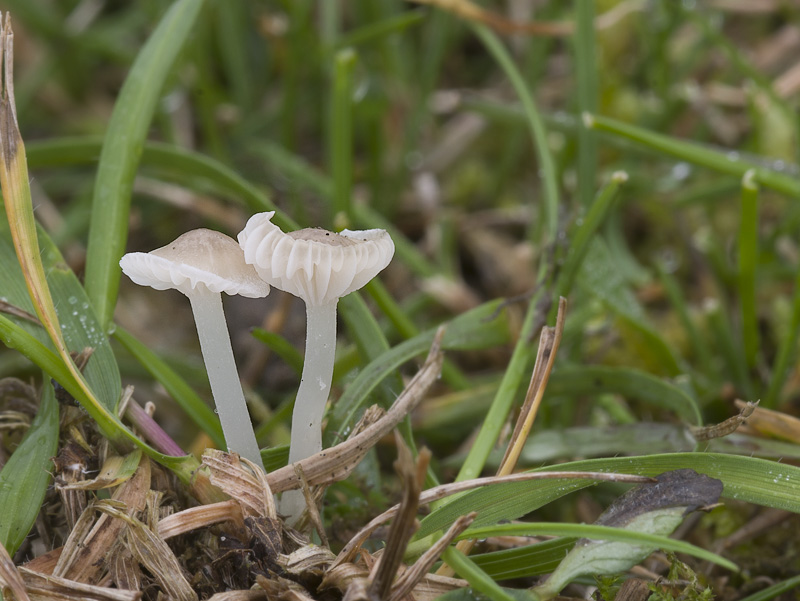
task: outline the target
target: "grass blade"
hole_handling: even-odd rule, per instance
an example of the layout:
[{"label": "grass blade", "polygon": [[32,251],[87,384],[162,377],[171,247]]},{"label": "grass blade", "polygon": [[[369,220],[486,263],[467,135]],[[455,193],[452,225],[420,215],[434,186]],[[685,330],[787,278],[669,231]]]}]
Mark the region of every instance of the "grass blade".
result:
[{"label": "grass blade", "polygon": [[341,224],[348,225],[352,222],[351,203],[353,176],[352,170],[353,144],[353,98],[353,73],[358,57],[352,48],[346,48],[336,53],[334,59],[333,84],[330,119],[329,164],[334,186],[332,210],[333,214],[333,223],[337,225]]},{"label": "grass blade", "polygon": [[515,64],[500,40],[492,31],[485,26],[477,24],[472,24],[473,30],[497,62],[508,78],[520,100],[526,116],[541,170],[546,228],[544,228],[551,240],[555,240],[558,227],[558,208],[559,202],[558,179],[554,161],[548,145],[546,127],[525,81]]},{"label": "grass blade", "polygon": [[442,556],[445,561],[455,570],[457,574],[469,582],[470,586],[477,591],[484,594],[493,601],[516,601],[515,597],[508,593],[468,557],[456,548],[451,546],[446,549]]},{"label": "grass blade", "polygon": [[746,363],[751,368],[755,367],[759,346],[759,337],[756,310],[756,275],[758,255],[758,211],[759,189],[754,180],[754,170],[748,170],[742,179],[741,204],[738,243],[738,287],[743,346]]},{"label": "grass blade", "polygon": [[549,536],[589,538],[593,540],[616,541],[641,546],[649,546],[669,551],[684,553],[716,564],[732,571],[739,571],[736,564],[716,554],[681,540],[672,539],[666,536],[657,535],[621,528],[596,525],[537,522],[528,524],[502,524],[468,529],[457,538],[458,540],[473,539],[481,539],[498,536]]},{"label": "grass blade", "polygon": [[593,235],[602,224],[618,196],[621,185],[627,181],[628,177],[625,172],[618,171],[612,174],[610,181],[600,192],[572,237],[567,256],[556,286],[556,298],[561,296],[568,297],[582,262],[586,255]]},{"label": "grass blade", "polygon": [[[598,107],[598,95],[597,52],[595,34],[595,0],[577,0],[576,9],[576,28],[574,38],[578,110],[582,112],[596,113]],[[597,163],[597,144],[596,133],[586,128],[580,128],[578,132],[578,196],[584,208],[590,206],[594,197]]]},{"label": "grass blade", "polygon": [[[655,476],[670,470],[689,468],[722,481],[724,485],[723,497],[800,513],[800,468],[767,460],[714,453],[670,453],[660,455],[595,459],[559,464],[558,470],[600,471]],[[540,481],[495,485],[469,492],[436,509],[423,519],[415,540],[449,527],[457,517],[476,510],[479,515],[472,526],[477,527],[515,519],[569,493],[591,485],[592,481]],[[555,467],[546,467],[531,471],[552,471]]]},{"label": "grass blade", "polygon": [[40,405],[35,418],[25,436],[6,463],[0,472],[0,505],[3,509],[0,521],[0,541],[12,556],[22,543],[35,522],[51,479],[50,474],[52,467],[51,458],[56,454],[59,435],[59,409],[55,397],[53,385],[45,379],[42,389]]},{"label": "grass blade", "polygon": [[128,218],[133,182],[150,124],[165,81],[187,40],[203,4],[203,0],[178,0],[168,10],[135,61],[118,97],[107,129],[100,157],[94,191],[86,263],[86,290],[103,329],[108,328],[114,311],[121,273],[118,263],[124,252],[127,240]]},{"label": "grass blade", "polygon": [[615,135],[660,153],[723,173],[742,178],[748,170],[753,170],[753,182],[785,194],[794,199],[800,198],[800,180],[790,177],[755,164],[740,157],[738,153],[724,153],[693,142],[688,142],[669,136],[657,133],[609,118],[596,115],[583,114],[583,122],[585,127]]}]

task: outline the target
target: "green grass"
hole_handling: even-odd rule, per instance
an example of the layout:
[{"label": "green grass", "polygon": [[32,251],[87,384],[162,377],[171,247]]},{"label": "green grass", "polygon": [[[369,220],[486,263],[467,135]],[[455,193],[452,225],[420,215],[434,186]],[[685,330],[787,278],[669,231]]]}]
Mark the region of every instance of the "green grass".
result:
[{"label": "green grass", "polygon": [[[193,326],[169,295],[155,297],[134,288],[117,267],[123,252],[160,247],[188,229],[208,226],[234,236],[251,213],[275,210],[280,228],[387,229],[396,243],[395,261],[379,278],[340,302],[340,348],[324,440],[330,445],[346,439],[368,406],[390,407],[415,372],[440,325],[445,324],[443,374],[419,409],[398,427],[413,455],[425,444],[433,451],[425,485],[474,479],[496,468],[530,377],[541,327],[552,324],[559,295],[568,297],[567,321],[553,372],[520,469],[588,469],[652,475],[685,466],[722,480],[724,505],[699,522],[696,537],[674,542],[694,571],[708,575],[712,559],[737,587],[759,572],[747,563],[768,550],[760,539],[712,556],[725,529],[759,506],[799,511],[796,468],[778,460],[800,455],[800,433],[746,431],[710,442],[694,440],[691,426],[714,425],[737,413],[732,400],[760,401],[786,426],[798,395],[798,335],[800,331],[800,186],[796,100],[777,85],[789,59],[761,62],[783,25],[800,16],[796,8],[754,15],[668,2],[643,4],[606,29],[592,27],[620,2],[544,3],[535,19],[574,23],[574,32],[560,40],[506,32],[441,9],[394,0],[314,3],[308,1],[229,5],[219,0],[146,1],[81,13],[84,3],[8,0],[17,38],[15,84],[19,122],[28,161],[2,189],[8,216],[0,226],[0,296],[3,302],[40,317],[46,328],[0,306],[0,372],[36,383],[40,390],[21,427],[16,404],[0,393],[0,424],[13,423],[0,445],[0,540],[19,563],[33,557],[34,547],[63,545],[66,529],[51,507],[58,507],[49,458],[78,438],[94,451],[103,437],[121,454],[135,445],[183,483],[167,502],[175,512],[187,493],[211,501],[207,480],[195,481],[197,460],[165,456],[154,426],[117,413],[123,385],[134,384],[137,401],[156,403],[155,421],[186,450],[225,443],[198,360]],[[508,578],[530,579],[552,570],[576,538],[601,536],[577,518],[578,507],[607,507],[626,490],[623,486],[568,479],[489,486],[435,501],[409,549],[408,559],[425,551],[458,516],[476,509],[475,536],[546,533],[562,537],[538,546],[490,547],[468,556],[451,546],[442,556],[473,589],[492,599],[518,598],[533,579],[502,588]],[[286,463],[285,437],[302,362],[302,325],[275,289],[264,302],[225,301],[228,317],[266,465],[277,470]],[[344,483],[330,488],[322,514],[335,548],[383,507],[399,486],[391,465],[397,450],[384,440]],[[770,599],[796,584],[796,566],[790,562],[768,575],[774,584],[746,599]],[[82,407],[80,424],[60,423],[52,378]],[[96,350],[81,375],[65,356],[88,346]],[[541,466],[536,439],[563,443]],[[505,17],[503,2],[482,2],[482,8]],[[372,500],[349,508],[353,490]],[[650,449],[637,434],[661,433]],[[625,542],[646,535],[616,533]]]}]

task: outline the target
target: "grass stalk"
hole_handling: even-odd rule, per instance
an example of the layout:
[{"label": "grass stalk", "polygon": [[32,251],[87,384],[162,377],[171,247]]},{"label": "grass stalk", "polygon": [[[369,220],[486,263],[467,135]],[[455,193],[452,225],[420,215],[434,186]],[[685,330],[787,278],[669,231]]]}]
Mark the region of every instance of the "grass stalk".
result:
[{"label": "grass stalk", "polygon": [[353,116],[352,111],[353,73],[358,57],[352,48],[345,48],[336,53],[334,59],[333,82],[330,117],[329,166],[333,181],[333,196],[332,201],[333,223],[340,229],[339,225],[348,226],[352,221],[351,201],[353,180]]},{"label": "grass stalk", "polygon": [[133,183],[145,140],[164,84],[188,38],[204,4],[203,0],[179,0],[170,7],[134,62],[117,99],[106,133],[100,157],[94,191],[86,263],[86,291],[103,328],[108,328],[112,318],[118,291],[121,272],[118,263],[125,250],[128,231],[128,219]]},{"label": "grass stalk", "polygon": [[[559,203],[558,178],[554,160],[547,141],[547,132],[544,122],[522,75],[499,38],[487,26],[472,24],[473,30],[508,78],[523,107],[539,163],[542,183],[542,194],[547,235],[552,241],[556,237],[558,226],[558,207]],[[537,229],[532,226],[531,235]]]},{"label": "grass stalk", "polygon": [[737,283],[739,298],[742,338],[745,358],[748,367],[752,369],[756,364],[759,347],[759,338],[756,307],[756,273],[758,257],[758,214],[759,188],[753,179],[754,174],[753,170],[748,170],[742,180],[740,219],[738,241],[738,272]]},{"label": "grass stalk", "polygon": [[[596,113],[598,108],[598,79],[596,59],[597,53],[594,22],[595,14],[595,0],[576,0],[576,29],[574,37],[577,96],[577,104],[580,113]],[[597,165],[597,145],[596,132],[582,127],[578,132],[578,197],[583,206],[588,206],[593,202]]]}]

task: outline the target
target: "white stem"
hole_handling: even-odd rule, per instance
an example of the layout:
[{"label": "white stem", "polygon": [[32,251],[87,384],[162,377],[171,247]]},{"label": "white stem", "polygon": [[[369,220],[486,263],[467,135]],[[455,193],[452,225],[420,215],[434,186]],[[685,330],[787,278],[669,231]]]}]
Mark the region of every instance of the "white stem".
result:
[{"label": "white stem", "polygon": [[195,320],[203,357],[217,412],[221,422],[223,432],[229,451],[235,452],[260,466],[263,465],[236,367],[229,334],[224,314],[220,293],[211,292],[203,286],[198,286],[189,297]]},{"label": "white stem", "polygon": [[[307,303],[307,332],[305,358],[301,381],[298,391],[293,412],[289,458],[289,463],[295,463],[322,450],[321,424],[330,391],[335,356],[336,334],[336,301],[320,306],[313,306]],[[288,491],[283,494],[279,511],[288,517],[287,521],[292,525],[306,506],[302,491]]]}]

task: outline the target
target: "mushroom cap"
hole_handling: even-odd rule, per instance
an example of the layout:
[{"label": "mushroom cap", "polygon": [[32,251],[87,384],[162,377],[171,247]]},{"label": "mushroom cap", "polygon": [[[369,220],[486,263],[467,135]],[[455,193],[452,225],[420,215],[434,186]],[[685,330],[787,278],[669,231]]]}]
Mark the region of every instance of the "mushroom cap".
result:
[{"label": "mushroom cap", "polygon": [[176,289],[188,296],[202,286],[215,293],[225,292],[230,295],[240,295],[253,298],[263,297],[269,294],[269,285],[259,277],[254,268],[246,263],[241,249],[235,240],[219,232],[207,229],[196,229],[181,235],[170,244],[147,253],[136,252],[125,254],[119,262],[124,273],[137,284],[152,287],[159,290]]},{"label": "mushroom cap", "polygon": [[270,221],[275,212],[266,212],[253,215],[238,236],[247,263],[252,264],[260,276],[271,285],[301,298],[311,305],[328,304],[362,287],[388,265],[394,253],[394,245],[386,230],[376,229],[358,231],[344,230],[338,234],[317,228],[311,228],[285,233]]}]

